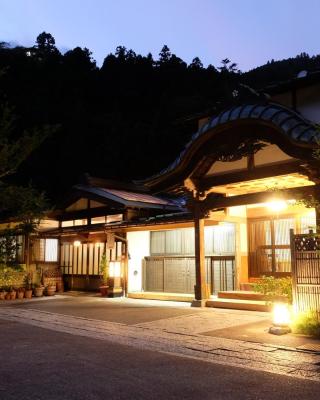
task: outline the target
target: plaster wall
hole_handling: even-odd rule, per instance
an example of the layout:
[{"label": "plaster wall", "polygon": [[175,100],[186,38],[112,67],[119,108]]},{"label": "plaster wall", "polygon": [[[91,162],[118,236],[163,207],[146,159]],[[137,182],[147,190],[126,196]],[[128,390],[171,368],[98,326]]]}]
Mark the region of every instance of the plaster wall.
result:
[{"label": "plaster wall", "polygon": [[143,258],[150,255],[150,231],[137,231],[135,232],[127,232],[128,250],[130,257],[128,261],[128,292],[142,291],[142,268]]}]

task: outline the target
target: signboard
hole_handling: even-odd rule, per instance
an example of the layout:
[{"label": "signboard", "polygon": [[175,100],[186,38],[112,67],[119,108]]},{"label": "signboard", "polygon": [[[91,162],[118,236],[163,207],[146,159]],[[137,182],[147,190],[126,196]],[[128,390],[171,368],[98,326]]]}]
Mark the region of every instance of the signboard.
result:
[{"label": "signboard", "polygon": [[109,249],[113,249],[115,244],[115,235],[112,233],[107,233],[107,240],[106,247]]}]

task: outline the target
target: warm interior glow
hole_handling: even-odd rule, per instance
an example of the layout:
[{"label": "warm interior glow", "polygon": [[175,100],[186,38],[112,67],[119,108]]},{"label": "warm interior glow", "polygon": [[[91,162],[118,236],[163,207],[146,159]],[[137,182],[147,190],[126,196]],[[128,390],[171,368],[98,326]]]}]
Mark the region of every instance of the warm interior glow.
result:
[{"label": "warm interior glow", "polygon": [[273,324],[276,326],[288,326],[290,323],[290,314],[289,309],[287,304],[283,303],[279,303],[274,305],[273,312]]},{"label": "warm interior glow", "polygon": [[120,277],[121,275],[121,263],[117,261],[110,261],[109,266],[109,276],[112,277]]},{"label": "warm interior glow", "polygon": [[77,241],[74,241],[73,245],[75,246],[73,247],[78,247],[82,244],[81,243],[79,240],[75,240]]},{"label": "warm interior glow", "polygon": [[271,201],[267,203],[267,206],[271,211],[278,212],[285,210],[288,206],[286,201],[282,200],[271,200]]}]

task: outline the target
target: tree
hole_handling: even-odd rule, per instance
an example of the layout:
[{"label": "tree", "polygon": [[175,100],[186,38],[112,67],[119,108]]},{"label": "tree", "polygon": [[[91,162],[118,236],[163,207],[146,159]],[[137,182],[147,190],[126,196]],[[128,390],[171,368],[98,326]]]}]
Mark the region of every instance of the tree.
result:
[{"label": "tree", "polygon": [[40,145],[49,135],[52,131],[52,126],[45,125],[41,129],[35,128],[30,132],[25,130],[20,137],[17,135],[17,131],[15,123],[16,119],[12,110],[7,103],[0,105],[0,180],[9,175],[15,173],[20,164],[30,155],[32,151]]},{"label": "tree", "polygon": [[[44,140],[57,129],[57,126],[52,126],[46,125],[39,128],[30,129],[29,131],[25,130],[20,134],[19,125],[13,111],[9,106],[7,102],[3,101],[0,104],[0,211],[2,218],[9,217],[14,217],[19,223],[15,229],[10,231],[11,238],[18,231],[26,235],[27,265],[29,264],[29,245],[30,247],[29,235],[36,229],[39,224],[41,219],[48,208],[48,204],[44,194],[39,192],[29,185],[28,187],[22,187],[10,184],[4,179],[13,174],[17,171],[17,169]],[[7,261],[12,258],[13,243],[8,239],[6,232],[3,240],[2,252],[5,256]]]},{"label": "tree", "polygon": [[172,55],[170,50],[168,46],[166,45],[164,45],[159,54],[159,63],[162,64],[168,63],[170,60]]},{"label": "tree", "polygon": [[92,53],[87,47],[83,48],[77,47],[72,50],[67,51],[64,55],[63,58],[66,66],[72,70],[72,74],[77,75],[78,72],[89,72],[96,70],[96,61],[92,57]]},{"label": "tree", "polygon": [[17,241],[16,235],[16,231],[8,228],[4,230],[4,231],[0,239],[0,271],[8,267],[15,267],[17,263],[17,253],[20,247]]},{"label": "tree", "polygon": [[127,50],[125,46],[119,46],[116,48],[115,55],[119,60],[125,61],[126,60]]},{"label": "tree", "polygon": [[203,68],[203,65],[201,61],[198,57],[195,57],[189,65],[188,67],[191,69],[195,70],[199,70]]},{"label": "tree", "polygon": [[239,71],[239,70],[236,63],[232,63],[228,58],[226,58],[221,61],[222,66],[218,68],[222,73],[238,73]]},{"label": "tree", "polygon": [[53,36],[49,33],[43,32],[39,34],[36,40],[36,46],[39,52],[45,55],[57,53],[59,53],[59,52],[55,45],[55,40]]}]

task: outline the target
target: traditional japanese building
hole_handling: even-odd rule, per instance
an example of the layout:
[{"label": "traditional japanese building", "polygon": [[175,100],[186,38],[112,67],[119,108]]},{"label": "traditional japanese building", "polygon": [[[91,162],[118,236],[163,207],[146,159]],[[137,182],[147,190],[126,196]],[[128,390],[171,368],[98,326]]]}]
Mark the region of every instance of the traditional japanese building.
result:
[{"label": "traditional japanese building", "polygon": [[291,272],[289,231],[306,232],[317,227],[317,218],[313,202],[319,195],[319,160],[317,153],[319,148],[320,132],[315,124],[320,122],[320,73],[305,74],[291,81],[266,89],[270,95],[253,102],[237,104],[213,116],[205,116],[199,120],[199,128],[174,162],[158,174],[142,181],[129,184],[87,177],[84,182],[74,187],[64,201],[50,216],[50,226],[41,226],[40,237],[34,238],[32,261],[61,268],[67,288],[89,290],[97,289],[99,285],[99,264],[103,253],[110,260],[110,274],[121,279],[122,293],[134,297],[195,299],[194,305],[204,305],[211,296],[219,292],[246,289],[251,281],[262,275],[289,276]]}]

